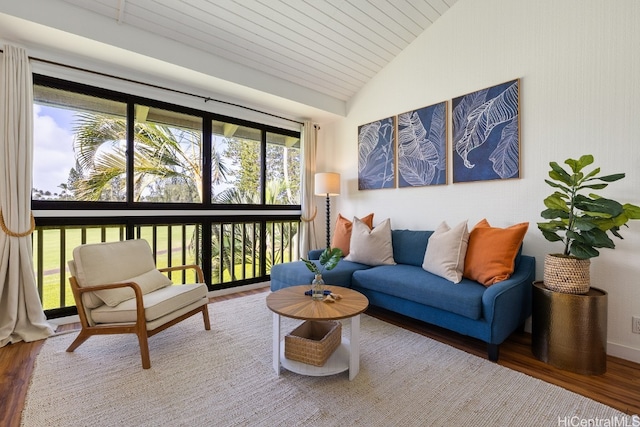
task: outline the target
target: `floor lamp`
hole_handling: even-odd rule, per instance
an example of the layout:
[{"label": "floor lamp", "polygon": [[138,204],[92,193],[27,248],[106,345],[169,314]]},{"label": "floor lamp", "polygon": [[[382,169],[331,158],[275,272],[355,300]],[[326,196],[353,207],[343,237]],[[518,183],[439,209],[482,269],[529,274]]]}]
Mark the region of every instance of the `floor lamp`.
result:
[{"label": "floor lamp", "polygon": [[323,173],[315,173],[315,195],[326,195],[326,247],[330,248],[330,196],[336,196],[340,194],[340,174],[329,172]]}]

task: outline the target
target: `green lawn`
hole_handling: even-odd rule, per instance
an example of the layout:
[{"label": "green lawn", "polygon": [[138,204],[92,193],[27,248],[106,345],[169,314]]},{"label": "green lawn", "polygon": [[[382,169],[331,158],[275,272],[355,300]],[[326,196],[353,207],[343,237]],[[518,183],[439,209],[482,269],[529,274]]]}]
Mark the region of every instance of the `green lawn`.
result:
[{"label": "green lawn", "polygon": [[[125,237],[119,226],[70,226],[61,228],[37,229],[33,236],[34,267],[36,271],[36,280],[40,280],[37,275],[38,270],[42,272],[41,284],[44,310],[76,305],[68,281],[69,275],[67,261],[71,259],[74,248],[84,243],[93,243],[118,241]],[[157,225],[159,226],[145,226],[140,229],[140,238],[147,240],[152,246],[154,229],[156,234],[156,263],[159,268],[187,264],[196,264],[195,252],[188,247],[197,225],[187,225],[184,229],[184,238],[187,248],[183,251],[183,226]],[[260,275],[260,269],[256,264],[256,275],[253,274],[253,266],[250,260],[243,264],[243,260],[236,258],[234,268],[237,279],[249,279]],[[226,268],[222,274],[222,281],[219,280],[219,272],[213,271],[212,284],[233,282],[229,272]],[[276,262],[289,261],[288,250],[284,249],[284,254],[276,255]],[[176,283],[184,283],[181,273],[173,273],[172,280]],[[189,271],[185,279],[186,282],[195,282],[195,272]],[[171,251],[168,250],[169,235],[171,235]],[[38,246],[41,239],[42,251]],[[61,287],[65,291],[62,296]],[[184,252],[187,258],[182,258]]]},{"label": "green lawn", "polygon": [[[43,309],[49,309],[75,305],[68,281],[69,272],[66,262],[72,258],[73,249],[82,244],[82,228],[73,228],[37,230],[34,234],[34,266],[37,272],[39,263],[42,262],[43,279],[42,283],[43,303]],[[166,267],[171,259],[171,265],[182,265],[182,227],[171,227],[172,245],[172,252],[166,251],[169,233],[169,226],[156,226],[157,256],[156,260],[158,267]],[[102,233],[104,229],[104,242],[120,241],[120,229],[115,227],[84,228],[86,236],[84,243],[97,243],[103,241]],[[153,226],[141,228],[141,238],[145,239],[151,243],[153,239]],[[64,301],[60,301],[62,297],[60,289],[61,279],[60,270],[64,270],[63,277],[65,290]],[[186,240],[188,244],[196,226],[186,226]],[[187,250],[186,265],[195,263],[194,252]],[[38,257],[38,241],[40,232],[42,235],[42,261]],[[187,276],[187,281],[195,281],[195,276],[194,272]],[[181,275],[174,275],[173,280],[177,283],[182,281]]]}]

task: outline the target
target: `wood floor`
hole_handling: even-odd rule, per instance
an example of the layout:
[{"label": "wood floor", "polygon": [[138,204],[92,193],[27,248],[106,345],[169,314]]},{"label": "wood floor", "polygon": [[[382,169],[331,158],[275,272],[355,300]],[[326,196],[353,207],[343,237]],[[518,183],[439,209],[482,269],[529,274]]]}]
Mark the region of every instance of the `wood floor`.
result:
[{"label": "wood floor", "polygon": [[[584,376],[557,369],[537,360],[531,353],[531,335],[522,331],[514,334],[500,346],[500,355],[499,364],[559,386],[610,406],[630,415],[640,414],[640,364],[609,356],[607,360],[607,373],[597,376]],[[29,343],[17,343],[0,348],[0,426],[13,427],[19,426],[21,413],[34,363],[44,341]],[[373,316],[481,357],[486,357],[486,345],[481,341],[461,335],[380,309],[370,308],[366,313]],[[255,290],[213,298],[211,303],[256,293],[267,292],[268,287]],[[63,329],[80,328],[76,325],[66,325]]]}]

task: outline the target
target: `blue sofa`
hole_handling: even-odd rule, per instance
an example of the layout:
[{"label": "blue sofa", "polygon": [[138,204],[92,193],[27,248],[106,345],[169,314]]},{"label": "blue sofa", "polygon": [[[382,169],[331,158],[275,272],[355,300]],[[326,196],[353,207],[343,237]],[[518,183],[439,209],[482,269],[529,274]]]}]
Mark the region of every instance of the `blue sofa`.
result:
[{"label": "blue sofa", "polygon": [[[485,341],[488,346],[488,359],[497,362],[499,355],[499,346],[509,335],[522,326],[531,313],[531,302],[532,284],[535,279],[535,257],[521,255],[521,247],[515,261],[515,269],[510,278],[487,287],[477,282],[465,278],[457,284],[422,269],[424,256],[432,231],[392,230],[393,255],[396,265],[370,266],[343,260],[333,270],[322,273],[325,283],[351,288],[366,295],[371,305],[379,307]],[[291,286],[310,283],[314,275],[306,267],[302,261],[274,265],[271,272],[271,291]],[[312,250],[308,256],[317,263],[322,250]]]}]

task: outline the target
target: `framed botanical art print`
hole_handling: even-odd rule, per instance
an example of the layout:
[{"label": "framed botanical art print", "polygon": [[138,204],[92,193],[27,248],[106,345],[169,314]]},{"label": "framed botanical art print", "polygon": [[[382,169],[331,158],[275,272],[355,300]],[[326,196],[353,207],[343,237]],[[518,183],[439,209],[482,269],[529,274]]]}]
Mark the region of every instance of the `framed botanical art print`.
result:
[{"label": "framed botanical art print", "polygon": [[367,124],[358,127],[358,190],[372,189],[395,188],[395,166],[394,168],[395,152],[394,148],[395,140],[395,116],[384,119]]},{"label": "framed botanical art print", "polygon": [[413,187],[446,184],[447,179],[446,160],[446,101],[441,103],[404,113],[398,115],[398,187]]},{"label": "framed botanical art print", "polygon": [[462,182],[516,178],[520,176],[519,96],[519,81],[517,79],[455,98],[452,103],[453,141],[453,183]]}]

